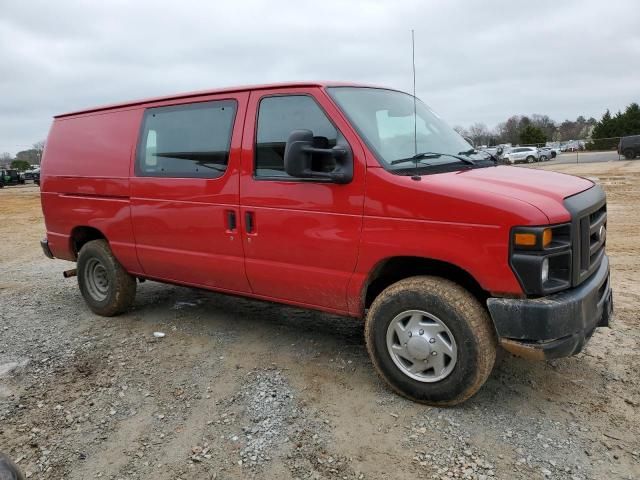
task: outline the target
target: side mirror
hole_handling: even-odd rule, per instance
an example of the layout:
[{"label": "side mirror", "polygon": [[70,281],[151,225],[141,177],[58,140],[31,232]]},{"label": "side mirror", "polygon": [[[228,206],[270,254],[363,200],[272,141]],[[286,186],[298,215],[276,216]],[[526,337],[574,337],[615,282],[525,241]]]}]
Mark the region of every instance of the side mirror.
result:
[{"label": "side mirror", "polygon": [[[353,177],[353,162],[351,150],[347,145],[337,145],[332,148],[319,148],[313,146],[314,140],[312,130],[295,130],[290,133],[285,147],[284,158],[284,168],[287,174],[293,177],[315,179],[341,184],[349,183]],[[328,172],[324,169],[329,166],[334,168]]]}]

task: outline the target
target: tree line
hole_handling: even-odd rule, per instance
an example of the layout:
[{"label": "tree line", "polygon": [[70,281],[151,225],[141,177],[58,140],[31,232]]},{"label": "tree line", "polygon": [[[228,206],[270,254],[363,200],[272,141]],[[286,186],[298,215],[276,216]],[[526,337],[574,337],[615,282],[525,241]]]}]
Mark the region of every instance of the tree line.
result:
[{"label": "tree line", "polygon": [[16,169],[21,171],[30,170],[33,165],[40,165],[45,144],[45,141],[40,141],[33,144],[32,148],[18,152],[14,158],[10,153],[6,152],[0,154],[0,167]]},{"label": "tree line", "polygon": [[640,107],[637,103],[633,103],[626,107],[624,112],[619,111],[613,117],[608,109],[595,127],[592,134],[592,148],[597,149],[609,149],[617,147],[618,141],[615,137],[640,134]]},{"label": "tree line", "polygon": [[508,143],[524,145],[543,144],[550,141],[559,142],[565,142],[575,140],[587,140],[587,148],[596,149],[613,149],[618,143],[618,139],[602,140],[606,138],[640,134],[640,108],[637,103],[631,103],[623,112],[619,112],[613,117],[608,109],[599,121],[592,117],[586,119],[582,116],[578,116],[574,121],[568,119],[558,124],[547,115],[534,114],[529,116],[523,115],[515,115],[500,123],[493,129],[489,129],[484,123],[478,122],[467,128],[459,126],[454,127],[460,134],[472,140],[475,145],[495,145]]}]

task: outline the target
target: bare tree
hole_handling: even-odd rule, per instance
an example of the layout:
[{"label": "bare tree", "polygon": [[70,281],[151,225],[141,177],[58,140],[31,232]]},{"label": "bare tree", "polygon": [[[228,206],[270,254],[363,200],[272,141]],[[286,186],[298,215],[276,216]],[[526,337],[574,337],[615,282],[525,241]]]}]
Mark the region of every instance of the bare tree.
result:
[{"label": "bare tree", "polygon": [[0,166],[3,167],[8,167],[13,159],[11,154],[7,152],[4,152],[0,154]]},{"label": "bare tree", "polygon": [[36,161],[37,165],[40,165],[45,145],[45,141],[41,140],[33,144],[32,148],[35,150],[36,154]]},{"label": "bare tree", "polygon": [[485,145],[489,143],[490,133],[488,127],[483,123],[477,122],[470,126],[468,132],[469,136],[473,141],[475,145]]},{"label": "bare tree", "polygon": [[514,115],[498,126],[499,135],[501,143],[510,143],[516,145],[519,141],[519,136],[520,124],[521,116]]},{"label": "bare tree", "polygon": [[464,137],[468,137],[469,135],[468,131],[463,127],[459,125],[457,125],[453,127],[454,130],[462,136]]},{"label": "bare tree", "polygon": [[533,114],[531,117],[532,124],[544,132],[547,139],[552,140],[556,135],[557,127],[554,121],[547,115]]}]

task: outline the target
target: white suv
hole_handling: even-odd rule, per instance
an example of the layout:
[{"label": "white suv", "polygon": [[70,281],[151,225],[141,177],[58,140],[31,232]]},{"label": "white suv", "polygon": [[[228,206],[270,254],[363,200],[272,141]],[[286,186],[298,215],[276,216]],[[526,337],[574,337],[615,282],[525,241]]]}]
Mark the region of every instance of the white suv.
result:
[{"label": "white suv", "polygon": [[539,161],[539,152],[537,148],[533,147],[514,147],[504,154],[502,158],[506,163],[513,164],[521,162],[532,163],[535,161]]}]

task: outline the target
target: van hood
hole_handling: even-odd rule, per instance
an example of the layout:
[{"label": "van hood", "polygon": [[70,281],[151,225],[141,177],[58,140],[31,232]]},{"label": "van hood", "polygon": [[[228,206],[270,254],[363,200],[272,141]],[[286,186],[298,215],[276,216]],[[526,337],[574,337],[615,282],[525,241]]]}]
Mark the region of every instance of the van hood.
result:
[{"label": "van hood", "polygon": [[541,210],[548,218],[551,224],[568,221],[569,215],[563,203],[564,199],[593,187],[595,183],[584,178],[540,169],[506,166],[496,166],[498,167],[477,168],[444,174],[450,178],[451,186],[455,185],[466,190],[476,191],[481,190],[493,195],[505,196],[525,202]]}]

